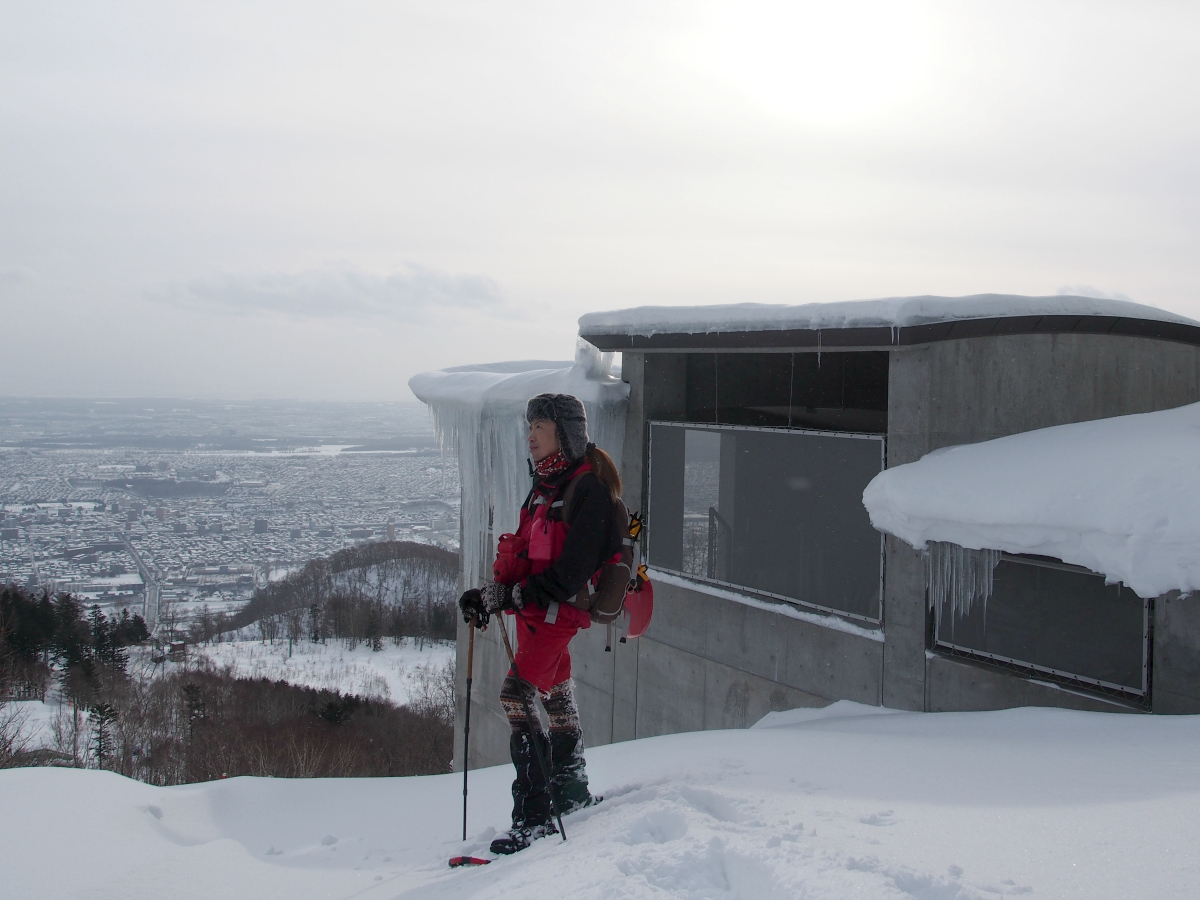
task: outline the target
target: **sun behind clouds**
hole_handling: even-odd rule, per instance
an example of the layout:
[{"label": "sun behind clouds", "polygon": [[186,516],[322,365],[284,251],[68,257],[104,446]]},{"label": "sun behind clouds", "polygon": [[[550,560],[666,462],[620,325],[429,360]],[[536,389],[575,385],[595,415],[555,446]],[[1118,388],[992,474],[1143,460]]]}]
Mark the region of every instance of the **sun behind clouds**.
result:
[{"label": "sun behind clouds", "polygon": [[725,3],[712,9],[709,25],[685,51],[691,64],[727,85],[763,111],[820,126],[844,124],[876,116],[920,92],[929,72],[931,19],[920,4],[871,0],[833,3],[756,0],[752,2]]}]

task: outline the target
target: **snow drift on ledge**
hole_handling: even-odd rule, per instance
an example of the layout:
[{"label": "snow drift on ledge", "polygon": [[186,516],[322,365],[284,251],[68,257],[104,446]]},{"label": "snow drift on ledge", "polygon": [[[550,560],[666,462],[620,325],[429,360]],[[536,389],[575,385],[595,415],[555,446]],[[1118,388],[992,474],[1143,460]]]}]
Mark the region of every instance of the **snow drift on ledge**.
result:
[{"label": "snow drift on ledge", "polygon": [[656,334],[825,329],[867,327],[910,327],[923,324],[981,318],[1054,315],[1119,317],[1193,325],[1198,322],[1151,306],[1120,300],[1065,295],[1036,297],[998,294],[982,294],[953,298],[933,296],[905,297],[795,305],[749,303],[702,306],[649,306],[585,314],[578,320],[581,335],[627,335],[650,336]]},{"label": "snow drift on ledge", "polygon": [[1050,556],[1104,574],[1109,582],[1121,582],[1144,598],[1171,592],[1200,590],[1200,403],[1169,410],[1052,427],[983,442],[937,450],[912,463],[884,470],[869,483],[862,497],[874,526],[922,550],[931,541],[947,541],[971,548]]}]

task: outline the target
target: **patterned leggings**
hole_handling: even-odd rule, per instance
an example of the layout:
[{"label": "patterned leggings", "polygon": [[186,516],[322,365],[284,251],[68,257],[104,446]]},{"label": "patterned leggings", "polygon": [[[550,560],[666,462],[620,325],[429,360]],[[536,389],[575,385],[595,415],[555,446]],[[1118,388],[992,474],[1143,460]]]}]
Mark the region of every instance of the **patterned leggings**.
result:
[{"label": "patterned leggings", "polygon": [[581,731],[579,713],[574,694],[574,682],[570,678],[553,686],[547,694],[541,695],[531,684],[515,678],[511,670],[502,685],[500,700],[514,734],[528,733],[529,727],[525,715],[525,707],[522,701],[522,693],[527,698],[533,715],[537,718],[535,700],[540,699],[547,715],[550,733]]}]

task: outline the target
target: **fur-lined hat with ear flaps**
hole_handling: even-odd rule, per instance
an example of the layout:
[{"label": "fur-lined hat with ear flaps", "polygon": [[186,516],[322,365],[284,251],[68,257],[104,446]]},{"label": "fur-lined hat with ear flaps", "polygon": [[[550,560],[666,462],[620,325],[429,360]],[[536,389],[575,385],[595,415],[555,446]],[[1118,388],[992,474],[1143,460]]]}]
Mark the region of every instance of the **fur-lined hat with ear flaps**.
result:
[{"label": "fur-lined hat with ear flaps", "polygon": [[532,423],[537,420],[553,421],[556,425],[556,431],[561,450],[572,461],[583,457],[587,449],[589,441],[585,408],[580,400],[573,395],[563,394],[543,393],[529,400],[526,413],[527,422]]}]

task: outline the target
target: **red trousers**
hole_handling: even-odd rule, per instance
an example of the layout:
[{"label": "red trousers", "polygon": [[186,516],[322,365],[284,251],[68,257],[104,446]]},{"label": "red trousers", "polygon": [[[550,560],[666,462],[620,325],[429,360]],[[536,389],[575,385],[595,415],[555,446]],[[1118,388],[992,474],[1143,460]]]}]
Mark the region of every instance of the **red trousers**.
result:
[{"label": "red trousers", "polygon": [[515,656],[519,677],[544,693],[571,677],[571,662],[568,645],[580,628],[591,624],[587,614],[563,604],[554,623],[546,623],[543,610],[519,612],[515,617],[518,646]]}]

